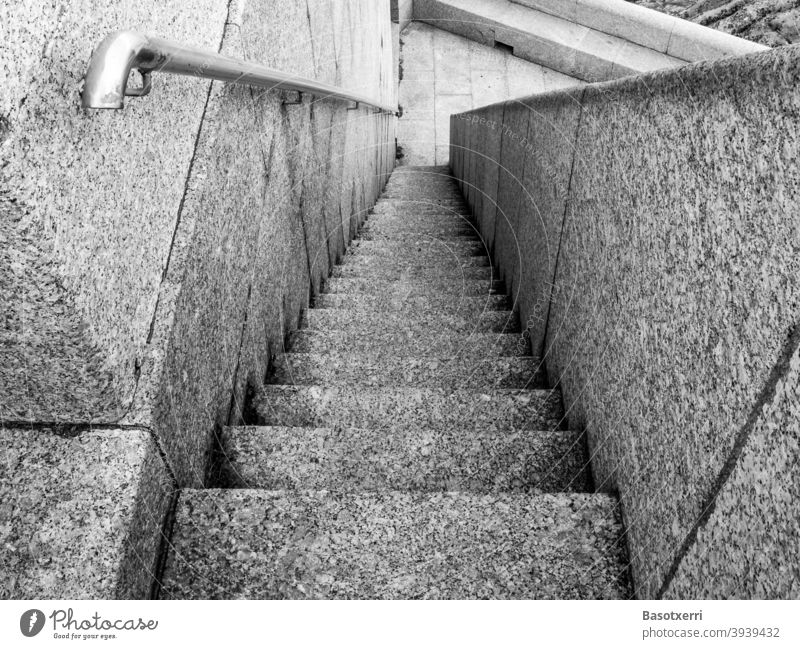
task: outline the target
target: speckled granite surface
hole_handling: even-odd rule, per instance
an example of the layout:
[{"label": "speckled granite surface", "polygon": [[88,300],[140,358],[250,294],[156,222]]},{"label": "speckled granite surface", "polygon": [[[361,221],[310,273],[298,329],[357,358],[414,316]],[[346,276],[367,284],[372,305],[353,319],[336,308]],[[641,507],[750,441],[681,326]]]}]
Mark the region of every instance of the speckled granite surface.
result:
[{"label": "speckled granite surface", "polygon": [[[358,279],[333,279],[325,288],[339,291],[318,296],[289,342],[290,353],[279,354],[254,403],[262,426],[225,428],[216,454],[216,484],[229,490],[185,491],[179,507],[162,593],[166,597],[421,597],[440,598],[605,597],[628,596],[625,546],[611,497],[575,494],[591,487],[583,434],[564,430],[560,392],[542,389],[543,365],[527,356],[528,339],[520,334],[463,332],[519,327],[515,312],[504,310],[510,298],[491,294],[489,282],[466,281],[442,273],[442,254],[457,261],[480,259],[479,239],[458,237],[458,255],[436,245],[418,246],[413,229],[443,215],[442,206],[456,186],[437,169],[435,187],[426,184],[432,170],[413,170],[394,175],[386,192],[445,198],[424,217],[413,215],[397,235],[412,245],[391,249],[391,232],[379,245],[371,242],[347,255],[346,262]],[[427,273],[399,282],[384,277],[405,265],[422,265]],[[541,493],[571,491],[554,499]],[[396,214],[378,218],[406,219]]]},{"label": "speckled granite surface", "polygon": [[267,385],[262,388],[256,403],[261,422],[266,425],[301,426],[345,426],[361,428],[381,428],[391,425],[469,429],[504,429],[559,430],[562,426],[561,394],[556,390],[451,390],[431,388],[365,388],[361,386],[287,386]]},{"label": "speckled granite surface", "polygon": [[361,295],[365,293],[372,294],[385,295],[390,299],[413,294],[430,295],[464,296],[468,297],[485,296],[505,293],[505,284],[500,280],[485,280],[465,278],[455,281],[451,278],[428,278],[398,279],[391,280],[359,277],[347,278],[334,278],[329,279],[325,286],[325,290],[332,293]]},{"label": "speckled granite surface", "polygon": [[[552,381],[560,381],[571,427],[588,427],[596,484],[619,488],[629,530],[634,577],[640,597],[653,597],[660,592],[687,597],[794,596],[800,568],[792,549],[800,546],[800,532],[793,519],[797,475],[781,467],[794,455],[790,403],[765,409],[763,399],[777,375],[789,391],[794,376],[782,365],[783,352],[800,311],[800,238],[794,214],[800,205],[800,178],[796,161],[800,47],[792,46],[739,58],[722,60],[586,88],[584,96],[566,93],[538,98],[541,117],[537,131],[536,161],[528,164],[540,195],[552,194],[552,200],[537,201],[527,216],[543,232],[554,232],[561,245],[556,271],[541,267],[542,282],[533,283],[527,309],[541,302],[549,311],[545,359]],[[476,151],[503,165],[503,156],[480,137],[498,140],[502,128],[479,130]],[[522,258],[548,262],[529,236]],[[490,191],[496,180],[480,174],[467,177]],[[472,115],[492,119],[498,111],[489,107]],[[500,267],[514,261],[499,258]],[[460,171],[472,175],[468,163]],[[491,222],[478,216],[483,228]]]},{"label": "speckled granite surface", "polygon": [[383,362],[392,362],[392,358],[427,357],[447,358],[452,357],[483,358],[494,356],[526,356],[529,352],[527,341],[519,334],[491,333],[450,333],[432,334],[422,338],[410,331],[401,331],[399,336],[391,331],[376,331],[368,337],[360,335],[356,332],[298,330],[291,336],[289,348],[292,352],[313,353],[365,353],[383,357]]},{"label": "speckled granite surface", "polygon": [[363,271],[363,275],[375,270],[396,272],[406,270],[409,266],[434,271],[446,271],[452,268],[456,269],[478,267],[486,267],[490,266],[489,258],[484,255],[457,255],[448,250],[436,251],[431,254],[421,254],[419,250],[407,251],[399,251],[399,253],[406,252],[406,255],[364,254],[345,255],[340,263],[350,270]]},{"label": "speckled granite surface", "polygon": [[[409,279],[422,282],[459,279],[470,280],[483,280],[487,281],[500,278],[497,272],[489,266],[480,266],[476,267],[455,262],[441,267],[421,267],[405,264],[400,264],[393,266],[383,264],[376,260],[372,264],[371,269],[375,271],[369,275],[369,279],[391,281]],[[357,264],[337,265],[332,269],[331,278],[357,278],[364,277],[364,267]]]},{"label": "speckled granite surface", "polygon": [[511,311],[486,311],[478,314],[442,313],[435,311],[419,311],[408,309],[407,313],[354,312],[344,309],[328,309],[309,309],[303,312],[300,325],[311,330],[330,330],[359,333],[366,337],[388,330],[401,338],[434,331],[457,333],[503,332],[508,333],[520,332],[518,317]]},{"label": "speckled granite surface", "polygon": [[141,430],[96,430],[69,437],[59,435],[49,429],[35,430],[0,428],[0,445],[3,449],[0,485],[0,599],[21,599],[145,598],[149,596],[151,579],[156,567],[156,554],[161,537],[162,523],[172,492],[172,484],[148,433]]},{"label": "speckled granite surface", "polygon": [[508,295],[496,294],[477,297],[457,294],[452,295],[439,293],[424,295],[389,289],[384,293],[363,294],[325,293],[316,296],[315,303],[316,308],[346,309],[352,313],[373,312],[380,310],[387,312],[401,312],[432,311],[442,313],[453,313],[474,314],[486,311],[501,311],[511,309],[512,302]]},{"label": "speckled granite surface", "polygon": [[376,226],[368,221],[359,233],[360,238],[364,241],[374,241],[379,243],[392,242],[417,241],[421,238],[428,240],[438,240],[445,239],[453,241],[455,237],[471,239],[475,236],[475,228],[470,222],[465,220],[464,223],[454,225],[419,227],[411,225],[398,225]]},{"label": "speckled granite surface", "polygon": [[627,596],[621,559],[620,528],[613,499],[603,495],[503,495],[386,493],[340,494],[329,492],[273,492],[253,490],[185,490],[180,497],[171,554],[164,573],[163,595],[172,598],[320,598],[404,599],[489,598],[617,598]]},{"label": "speckled granite surface", "polygon": [[697,539],[680,563],[664,596],[673,598],[689,598],[700,592],[716,597],[768,599],[773,598],[800,599],[800,542],[800,490],[796,472],[800,464],[800,352],[795,339],[795,346],[773,391],[760,410],[756,421],[742,442],[741,455],[716,499],[714,507],[698,530]]},{"label": "speckled granite surface", "polygon": [[571,431],[551,432],[532,431],[423,429],[398,426],[380,430],[356,429],[261,427],[227,428],[224,433],[223,486],[280,490],[306,489],[340,491],[390,490],[415,491],[515,492],[586,491],[586,461],[583,443],[579,435]]},{"label": "speckled granite surface", "polygon": [[407,260],[411,256],[426,259],[430,257],[440,259],[444,256],[487,256],[487,251],[484,245],[478,240],[447,239],[427,237],[419,235],[413,239],[385,241],[363,239],[359,238],[353,241],[345,257],[345,261],[350,255],[362,254],[392,258],[399,258]]},{"label": "speckled granite surface", "polygon": [[0,141],[3,161],[0,173],[0,299],[4,313],[0,335],[5,360],[0,365],[0,413],[9,420],[114,422],[130,408],[136,386],[135,367],[143,352],[210,82],[164,74],[158,90],[142,101],[130,101],[123,117],[115,111],[80,110],[79,90],[91,52],[107,34],[127,26],[216,50],[222,36],[227,8],[226,0],[200,0],[193,8],[147,0],[135,3],[126,2],[54,5],[50,3],[3,4],[0,9],[3,49],[0,53]]},{"label": "speckled granite surface", "polygon": [[[394,117],[332,100],[285,104],[281,93],[167,75],[156,76],[150,96],[127,100],[125,111],[93,111],[80,108],[81,81],[92,50],[110,31],[127,27],[344,86],[365,85],[389,103],[393,97],[389,4],[337,0],[335,13],[328,2],[290,3],[203,1],[193,4],[115,1],[102,3],[3,5],[0,10],[4,47],[0,55],[0,144],[2,148],[0,215],[0,348],[7,352],[0,367],[0,416],[3,420],[152,430],[180,485],[203,485],[214,428],[238,418],[248,383],[263,379],[271,351],[280,347],[309,300],[309,284],[318,287],[379,194],[394,161]],[[92,494],[100,503],[128,496],[163,514],[156,477],[144,473],[136,498],[111,478]],[[118,569],[131,572],[117,581],[139,587],[152,578],[152,567],[131,559]],[[87,574],[108,569],[100,551],[81,560]],[[156,549],[150,545],[136,551],[147,557]],[[59,488],[42,478],[42,490]],[[52,579],[63,579],[54,561]]]},{"label": "speckled granite surface", "polygon": [[320,354],[289,353],[276,355],[270,378],[271,383],[291,385],[334,385],[342,383],[379,387],[403,386],[408,387],[446,387],[454,389],[509,388],[544,388],[546,379],[542,364],[536,358],[526,357],[465,355],[453,357],[438,357],[431,355],[420,357],[399,357],[385,353],[329,353]]}]

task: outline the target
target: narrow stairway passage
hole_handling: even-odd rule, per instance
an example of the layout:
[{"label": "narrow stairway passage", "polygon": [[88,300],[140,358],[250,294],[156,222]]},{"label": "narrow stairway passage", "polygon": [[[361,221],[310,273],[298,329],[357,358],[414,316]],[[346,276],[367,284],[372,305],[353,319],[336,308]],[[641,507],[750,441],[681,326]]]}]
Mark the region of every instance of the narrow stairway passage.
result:
[{"label": "narrow stairway passage", "polygon": [[547,388],[540,361],[528,355],[516,317],[448,168],[403,166],[394,172],[381,199],[292,340],[289,350],[275,359],[269,381],[255,400],[260,425],[225,429],[222,488],[182,491],[178,500],[172,543],[163,574],[162,598],[616,598],[629,596],[624,537],[616,500],[608,494],[590,493],[584,445],[579,432],[565,430],[560,392]]}]

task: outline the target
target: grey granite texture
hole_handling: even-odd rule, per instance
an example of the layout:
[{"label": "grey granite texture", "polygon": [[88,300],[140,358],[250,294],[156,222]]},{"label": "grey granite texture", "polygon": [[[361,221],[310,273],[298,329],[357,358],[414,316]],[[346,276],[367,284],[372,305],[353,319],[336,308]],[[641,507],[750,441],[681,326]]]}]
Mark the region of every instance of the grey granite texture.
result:
[{"label": "grey granite texture", "polygon": [[[157,74],[150,96],[129,100],[124,111],[89,111],[79,108],[80,81],[93,46],[121,25],[334,83],[390,101],[395,96],[391,71],[393,57],[388,4],[321,0],[282,5],[263,0],[230,3],[204,0],[189,7],[117,1],[100,3],[92,1],[43,12],[32,6],[0,10],[0,29],[7,48],[0,56],[0,79],[7,91],[0,100],[3,163],[0,202],[0,296],[5,311],[0,323],[0,342],[8,354],[0,370],[0,419],[4,422],[135,427],[153,433],[179,486],[204,484],[214,428],[239,419],[248,386],[263,381],[271,352],[282,347],[286,333],[296,327],[313,285],[317,290],[376,198],[394,163],[394,117],[332,100],[307,97],[297,106],[287,94]],[[158,488],[143,480],[134,501],[161,513]],[[132,571],[126,582],[140,584],[153,576],[130,560],[119,569]]]},{"label": "grey granite texture", "polygon": [[450,387],[454,389],[507,388],[535,388],[544,387],[544,365],[532,357],[492,356],[482,358],[473,356],[439,357],[432,354],[421,358],[392,356],[387,351],[375,353],[320,353],[314,354],[300,353],[276,354],[269,382],[278,384],[333,385],[343,382],[350,384],[380,387],[402,386],[411,387]]},{"label": "grey granite texture", "polygon": [[257,490],[187,490],[180,494],[173,545],[165,570],[163,592],[169,598],[362,598],[366,599],[553,598],[615,598],[628,596],[623,575],[619,574],[621,527],[613,499],[603,495],[501,495],[389,493],[339,494],[321,491],[301,492],[272,492]]},{"label": "grey granite texture", "polygon": [[450,281],[443,279],[441,281],[429,280],[423,283],[418,280],[377,280],[373,278],[338,278],[332,277],[325,283],[325,290],[330,293],[342,295],[385,295],[387,300],[398,299],[405,299],[408,295],[433,296],[447,295],[454,298],[461,296],[467,297],[490,296],[502,294],[504,290],[504,283],[499,280],[479,280],[466,278],[457,282]]},{"label": "grey granite texture", "polygon": [[[387,170],[377,168],[382,143],[377,138],[388,118],[364,108],[350,112],[342,102],[320,102],[305,96],[303,104],[283,103],[280,93],[214,87],[197,147],[193,179],[189,184],[153,331],[153,355],[153,363],[143,363],[144,385],[130,423],[147,422],[150,416],[181,484],[203,484],[214,426],[237,420],[247,388],[263,380],[271,350],[281,348],[286,333],[298,325],[301,311],[307,304],[310,286],[316,292],[342,249],[328,241],[349,240],[362,216],[341,212],[343,202],[363,212],[363,205],[376,199]],[[323,32],[312,35],[308,12],[288,7],[283,20],[266,22],[265,6],[257,2],[243,5],[239,28],[230,26],[226,38],[231,54],[307,75],[331,74],[344,85],[359,77],[364,84],[380,76],[381,66],[388,67],[391,53],[380,47],[381,33],[389,29],[389,20],[374,8],[353,10],[365,24],[376,26],[363,43],[361,36],[348,47],[372,48],[376,55],[355,66],[351,60],[339,67],[354,68],[348,74],[315,60],[317,49],[353,30],[355,22],[332,32],[330,24],[318,26]],[[327,139],[335,124],[344,124],[345,150],[333,150]],[[353,56],[352,51],[336,49],[340,62]],[[282,46],[290,38],[302,41],[299,49]],[[387,156],[381,164],[392,165]]]},{"label": "grey granite texture", "polygon": [[368,220],[362,227],[359,233],[359,237],[362,242],[373,241],[377,243],[385,243],[390,240],[402,243],[416,242],[420,240],[433,241],[446,238],[456,241],[475,240],[476,227],[468,219],[464,218],[459,223],[442,225],[430,224],[421,230],[410,224],[382,224]]},{"label": "grey granite texture", "polygon": [[485,246],[477,239],[463,241],[459,236],[452,239],[431,238],[420,235],[410,240],[397,239],[390,242],[365,239],[358,239],[354,240],[348,251],[348,255],[360,254],[387,257],[407,257],[412,254],[423,258],[432,257],[441,257],[445,255],[474,256],[485,256],[487,252]]},{"label": "grey granite texture", "polygon": [[123,25],[214,49],[219,47],[227,9],[226,0],[202,0],[191,8],[157,3],[104,2],[90,1],[55,8],[47,4],[5,5],[0,9],[0,36],[4,45],[0,60],[2,146],[0,242],[5,263],[0,264],[0,287],[4,314],[0,337],[5,352],[0,374],[0,416],[7,420],[112,422],[130,409],[136,385],[135,367],[142,356],[209,85],[203,81],[174,76],[159,79],[158,88],[146,101],[131,101],[123,114],[112,111],[91,112],[80,109],[80,86],[91,51],[105,35]]},{"label": "grey granite texture", "polygon": [[417,221],[401,222],[382,222],[378,219],[370,218],[364,225],[358,235],[365,240],[416,240],[420,237],[431,239],[466,237],[474,240],[476,228],[469,217],[464,216],[457,221],[441,222],[432,221],[424,222]]},{"label": "grey granite texture", "polygon": [[[456,333],[465,323],[474,327],[489,315],[517,322],[512,311],[487,311],[479,304],[431,315],[430,298],[453,302],[452,288],[440,283],[421,304],[407,304],[404,311],[385,309],[373,299],[353,310],[310,308],[292,342],[296,352],[278,355],[252,406],[262,426],[224,427],[216,445],[211,480],[229,490],[182,491],[160,591],[165,597],[409,597],[423,575],[427,583],[415,597],[603,597],[628,596],[624,538],[612,497],[569,494],[556,500],[543,497],[544,492],[587,490],[591,485],[583,433],[563,430],[560,392],[535,388],[542,379],[541,364],[526,356],[527,337],[501,335],[502,345]],[[389,193],[412,194],[431,189],[422,173],[393,182]],[[306,542],[319,527],[332,530],[321,548]],[[407,261],[419,264],[415,251],[431,262],[430,250],[410,250]],[[453,180],[434,182],[443,196],[454,189]],[[386,521],[393,526],[388,534],[369,531]],[[487,570],[502,577],[485,587]],[[359,269],[368,280],[377,265]],[[310,591],[309,583],[322,584],[322,590]],[[348,263],[364,258],[357,251]],[[382,198],[375,211],[392,199]],[[374,588],[387,580],[391,588]],[[476,258],[468,249],[463,258]]]},{"label": "grey granite texture", "polygon": [[401,331],[399,335],[392,331],[378,331],[367,337],[358,331],[313,331],[301,329],[293,333],[290,338],[289,349],[294,352],[310,353],[347,352],[373,354],[381,354],[387,359],[409,357],[463,357],[480,359],[488,356],[524,356],[529,353],[528,340],[519,334],[499,333],[443,333],[429,334],[422,338],[407,330]]},{"label": "grey granite texture", "polygon": [[336,492],[381,491],[460,491],[474,493],[527,493],[567,491],[576,492],[586,491],[586,460],[581,437],[573,432],[505,431],[491,430],[461,431],[398,427],[380,430],[315,428],[243,427],[225,429],[223,436],[222,486],[274,490],[327,490]]},{"label": "grey granite texture", "polygon": [[152,576],[156,570],[157,551],[161,539],[163,518],[170,503],[173,486],[149,433],[135,429],[104,429],[61,435],[50,429],[0,428],[0,442],[4,448],[0,476],[0,599],[74,599],[145,598],[149,596]]},{"label": "grey granite texture", "polygon": [[441,388],[416,388],[412,387],[370,388],[349,385],[329,386],[315,386],[267,385],[261,389],[255,403],[261,424],[283,426],[340,426],[381,429],[393,425],[446,428],[467,431],[480,428],[486,430],[536,430],[549,431],[562,429],[563,415],[560,392],[556,390],[512,390],[508,389],[452,390]]},{"label": "grey granite texture", "polygon": [[452,268],[473,268],[488,267],[490,263],[488,256],[464,255],[457,255],[450,251],[434,251],[429,254],[416,250],[413,255],[408,255],[365,252],[345,255],[340,264],[354,270],[359,271],[366,277],[371,277],[376,271],[381,270],[393,271],[402,270],[410,266],[435,271]]},{"label": "grey granite texture", "polygon": [[364,268],[354,264],[334,266],[331,272],[331,278],[362,278],[368,281],[395,281],[408,280],[417,281],[423,284],[432,281],[448,280],[452,282],[458,282],[458,280],[483,280],[488,281],[498,277],[495,270],[488,266],[481,266],[477,267],[454,264],[440,268],[420,267],[405,265],[400,265],[393,267],[375,263],[371,272],[367,275]]},{"label": "grey granite texture", "polygon": [[521,101],[511,101],[506,103],[503,109],[504,115],[500,136],[500,158],[502,162],[498,169],[497,199],[494,241],[492,251],[495,257],[505,259],[505,266],[511,270],[500,274],[506,283],[507,289],[512,289],[515,283],[508,280],[514,277],[513,269],[521,265],[523,256],[517,236],[520,218],[519,209],[523,194],[524,170],[525,160],[536,152],[529,144],[529,117],[532,111]]},{"label": "grey granite texture", "polygon": [[[484,238],[494,242],[494,253],[507,289],[519,306],[523,328],[530,335],[533,351],[544,354],[544,338],[561,229],[571,174],[583,89],[576,88],[527,98],[517,102],[508,102],[502,106],[511,121],[507,124],[495,121],[492,108],[478,114],[476,119],[455,117],[454,121],[463,125],[464,131],[484,142],[489,138],[502,140],[503,147],[496,158],[485,158],[482,165],[504,170],[499,179],[502,184],[497,192],[498,213],[493,204],[476,201],[476,221],[485,224]],[[474,170],[465,167],[462,173],[466,182],[477,187],[485,187],[484,177],[472,175]]]},{"label": "grey granite texture", "polygon": [[[547,305],[545,359],[552,383],[560,384],[571,429],[587,428],[595,481],[601,489],[618,488],[628,527],[633,572],[638,596],[725,597],[796,597],[800,566],[794,553],[800,542],[792,497],[797,491],[797,475],[788,470],[796,456],[793,428],[795,370],[785,361],[787,338],[798,322],[800,237],[793,214],[800,202],[800,178],[796,163],[798,99],[793,89],[800,80],[800,50],[787,48],[589,87],[582,98],[564,93],[536,98],[542,124],[552,124],[552,133],[537,140],[542,160],[528,163],[525,183],[536,183],[531,194],[542,215],[540,234],[521,235],[523,258],[540,261],[539,280],[521,285],[528,301],[521,314],[522,323],[537,313],[535,304]],[[557,195],[565,175],[570,127],[579,121],[566,213]],[[552,255],[542,255],[542,237],[561,239],[555,273],[547,281]],[[501,268],[514,261],[496,259]]]},{"label": "grey granite texture", "polygon": [[354,312],[344,309],[311,309],[304,312],[301,321],[301,326],[314,330],[335,330],[362,334],[368,336],[388,329],[403,337],[416,334],[423,335],[432,330],[455,333],[488,332],[511,333],[520,332],[519,321],[512,311],[488,311],[474,315],[452,314],[425,311],[421,312],[409,309],[404,312],[395,313],[365,312]]},{"label": "grey granite texture", "polygon": [[501,311],[511,309],[512,303],[508,296],[499,294],[488,294],[484,296],[467,296],[462,294],[436,293],[427,295],[412,293],[406,294],[400,290],[387,292],[387,294],[371,293],[358,294],[336,293],[324,293],[315,297],[316,308],[331,308],[346,309],[353,313],[365,311],[403,312],[410,309],[444,313],[478,314],[487,311]]},{"label": "grey granite texture", "polygon": [[[497,193],[499,181],[499,166],[496,161],[501,160],[502,152],[502,138],[498,137],[496,133],[483,129],[474,134],[470,146],[470,156],[474,161],[474,170],[471,183],[474,187],[472,194],[473,201],[472,205],[474,214],[481,231],[482,237],[490,251],[494,250],[495,241],[497,210]],[[481,114],[489,124],[503,125],[505,104],[496,104],[484,110]]]},{"label": "grey granite texture", "polygon": [[797,471],[800,461],[800,355],[798,349],[798,335],[795,331],[793,346],[780,375],[758,412],[758,416],[741,441],[741,453],[731,473],[699,527],[696,541],[677,566],[676,573],[665,593],[665,597],[684,598],[710,590],[720,597],[764,599],[775,598],[800,599],[800,576],[796,567],[800,564],[800,504]]}]

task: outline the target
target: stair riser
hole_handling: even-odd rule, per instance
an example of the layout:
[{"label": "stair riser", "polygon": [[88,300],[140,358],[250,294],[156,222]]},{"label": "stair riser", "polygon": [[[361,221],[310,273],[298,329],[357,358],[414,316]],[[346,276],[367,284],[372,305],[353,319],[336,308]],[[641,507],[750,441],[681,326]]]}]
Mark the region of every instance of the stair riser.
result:
[{"label": "stair riser", "polygon": [[225,457],[222,473],[223,486],[235,488],[256,488],[272,490],[391,491],[463,491],[473,493],[520,493],[584,491],[587,486],[582,439],[575,433],[506,432],[483,434],[479,431],[446,435],[431,430],[403,429],[377,433],[371,430],[310,428],[249,427],[226,429],[222,441]]},{"label": "stair riser", "polygon": [[547,387],[542,364],[532,358],[522,357],[502,357],[479,359],[466,357],[437,359],[432,357],[407,359],[382,356],[347,354],[306,354],[291,353],[278,355],[275,360],[269,382],[274,384],[297,385],[320,385],[335,386],[345,384],[373,387],[424,387],[480,390],[505,388],[530,389]]},{"label": "stair riser", "polygon": [[466,391],[449,392],[430,389],[363,389],[353,385],[331,388],[299,386],[265,386],[256,402],[261,424],[275,426],[316,427],[337,426],[378,429],[399,425],[427,428],[462,430],[501,428],[507,430],[560,430],[563,423],[559,392],[543,391],[493,391],[482,394]]}]

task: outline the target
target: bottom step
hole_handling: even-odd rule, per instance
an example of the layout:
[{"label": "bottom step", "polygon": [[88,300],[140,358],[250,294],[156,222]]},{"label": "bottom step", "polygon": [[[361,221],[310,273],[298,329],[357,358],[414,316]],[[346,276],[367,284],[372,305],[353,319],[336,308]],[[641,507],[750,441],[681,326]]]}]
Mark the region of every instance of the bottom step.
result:
[{"label": "bottom step", "polygon": [[601,494],[493,495],[458,494],[293,492],[253,490],[184,490],[179,499],[172,542],[163,577],[162,598],[339,598],[348,599],[619,598],[628,596],[622,530],[614,499]]}]

